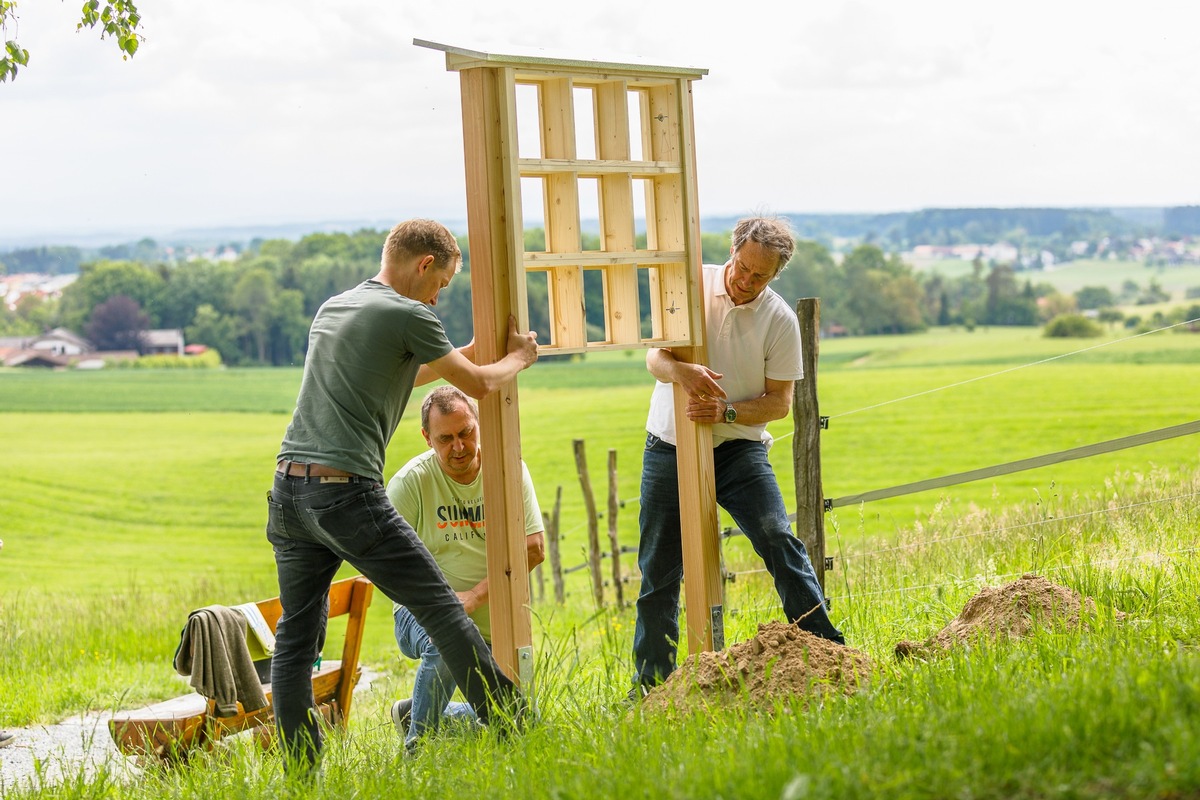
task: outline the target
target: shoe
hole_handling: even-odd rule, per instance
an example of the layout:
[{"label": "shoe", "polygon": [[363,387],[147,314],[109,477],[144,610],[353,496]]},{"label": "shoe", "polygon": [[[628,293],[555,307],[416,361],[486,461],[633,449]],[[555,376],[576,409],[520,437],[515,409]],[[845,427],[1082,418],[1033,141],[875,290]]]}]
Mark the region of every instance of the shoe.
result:
[{"label": "shoe", "polygon": [[396,701],[392,706],[390,712],[392,721],[396,728],[398,733],[403,737],[407,735],[410,726],[413,700],[410,698]]},{"label": "shoe", "polygon": [[16,741],[16,735],[10,731],[4,730],[0,730],[0,748],[4,748],[12,744]]},{"label": "shoe", "polygon": [[627,708],[631,708],[639,704],[648,694],[652,687],[648,685],[640,683],[635,683],[629,691],[623,704]]}]

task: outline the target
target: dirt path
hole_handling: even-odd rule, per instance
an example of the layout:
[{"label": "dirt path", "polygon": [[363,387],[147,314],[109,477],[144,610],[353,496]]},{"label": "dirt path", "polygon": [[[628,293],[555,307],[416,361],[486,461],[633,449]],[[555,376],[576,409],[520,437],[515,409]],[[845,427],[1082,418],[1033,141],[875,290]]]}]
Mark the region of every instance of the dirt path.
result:
[{"label": "dirt path", "polygon": [[[111,711],[73,717],[51,725],[37,725],[19,729],[7,728],[18,736],[13,744],[0,750],[0,798],[15,787],[51,786],[84,774],[89,782],[102,768],[121,782],[136,779],[141,773],[134,756],[126,756],[118,751],[107,728]],[[373,680],[380,674],[365,666],[354,693],[369,691]]]},{"label": "dirt path", "polygon": [[76,776],[82,771],[90,780],[102,766],[113,775],[135,777],[139,772],[132,757],[123,756],[116,748],[107,726],[110,713],[77,716],[52,725],[38,725],[12,731],[17,735],[15,742],[0,751],[0,795],[9,789],[34,784],[45,786],[59,783],[66,777]]}]

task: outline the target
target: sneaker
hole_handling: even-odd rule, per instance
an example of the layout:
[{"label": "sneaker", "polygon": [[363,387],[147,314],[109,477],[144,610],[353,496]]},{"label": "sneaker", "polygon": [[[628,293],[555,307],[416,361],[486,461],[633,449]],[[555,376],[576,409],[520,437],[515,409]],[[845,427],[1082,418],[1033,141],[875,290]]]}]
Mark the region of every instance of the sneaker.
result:
[{"label": "sneaker", "polygon": [[16,741],[16,737],[15,733],[5,730],[0,730],[0,748],[6,747],[12,744]]},{"label": "sneaker", "polygon": [[409,698],[397,701],[392,705],[390,713],[391,718],[399,734],[403,737],[407,735],[410,726],[413,700]]},{"label": "sneaker", "polygon": [[634,684],[629,691],[623,704],[627,708],[631,708],[639,704],[648,694],[653,687],[639,682]]}]

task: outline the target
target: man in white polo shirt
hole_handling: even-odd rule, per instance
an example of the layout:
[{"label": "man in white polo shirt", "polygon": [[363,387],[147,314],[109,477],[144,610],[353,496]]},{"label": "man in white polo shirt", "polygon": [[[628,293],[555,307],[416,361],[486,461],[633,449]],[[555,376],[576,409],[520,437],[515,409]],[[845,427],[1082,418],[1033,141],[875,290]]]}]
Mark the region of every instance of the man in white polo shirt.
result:
[{"label": "man in white polo shirt", "polygon": [[709,366],[677,361],[669,348],[649,350],[646,365],[657,381],[651,400],[641,482],[639,565],[642,573],[633,646],[636,676],[631,698],[664,680],[675,669],[679,631],[679,593],[683,569],[672,383],[679,383],[688,395],[687,415],[694,423],[712,426],[717,500],[747,536],[773,578],[788,620],[819,636],[844,644],[844,637],[828,618],[822,592],[802,542],[795,537],[767,453],[772,440],[764,428],[768,422],[785,417],[791,409],[794,381],[803,378],[799,326],[794,312],[768,285],[783,269],[794,251],[794,238],[786,220],[753,216],[739,221],[733,232],[729,261],[723,265],[703,265]]},{"label": "man in white polo shirt", "polygon": [[[409,522],[490,647],[490,631],[486,541],[488,532],[484,508],[477,408],[474,402],[458,389],[447,384],[430,392],[421,405],[421,431],[430,449],[408,461],[389,481],[386,493],[402,517]],[[444,717],[476,718],[469,703],[449,701],[456,688],[454,677],[429,636],[406,607],[394,604],[395,637],[403,655],[419,660],[412,698],[394,702],[391,712],[394,724],[405,739],[406,746],[412,748],[423,734],[436,730]],[[543,520],[529,472],[522,461],[526,545],[529,570],[544,560]]]}]

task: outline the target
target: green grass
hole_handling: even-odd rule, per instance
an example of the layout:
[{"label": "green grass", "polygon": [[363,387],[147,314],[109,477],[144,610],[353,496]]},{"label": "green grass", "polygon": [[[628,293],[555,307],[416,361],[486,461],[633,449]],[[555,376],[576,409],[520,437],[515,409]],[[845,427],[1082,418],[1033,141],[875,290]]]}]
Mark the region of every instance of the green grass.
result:
[{"label": "green grass", "polygon": [[[1175,302],[1184,302],[1186,289],[1200,285],[1200,266],[1192,265],[1170,266],[1148,266],[1141,262],[1133,261],[1098,259],[1082,259],[1057,265],[1048,270],[1020,272],[1016,277],[1022,284],[1026,278],[1035,284],[1046,283],[1065,294],[1072,294],[1086,286],[1107,287],[1117,295],[1125,281],[1132,281],[1140,287],[1147,287],[1152,279],[1170,294]],[[972,274],[973,267],[970,261],[949,259],[920,265],[915,271],[930,274],[936,273],[952,279]]]},{"label": "green grass", "polygon": [[[593,609],[585,572],[569,575],[567,606],[534,605],[542,724],[511,742],[484,735],[437,738],[415,758],[402,758],[385,709],[410,689],[412,664],[397,659],[386,600],[372,606],[363,656],[384,678],[357,700],[350,731],[332,741],[321,797],[516,795],[543,797],[1182,797],[1200,794],[1196,727],[1200,581],[1194,553],[1200,533],[1200,444],[1188,437],[1114,454],[834,512],[827,518],[834,620],[877,665],[869,691],[799,709],[785,701],[775,716],[724,708],[689,724],[626,716],[616,705],[629,681],[633,610]],[[0,436],[10,463],[0,495],[0,724],[11,728],[88,709],[126,708],[182,691],[169,665],[187,611],[202,604],[256,599],[276,594],[272,557],[262,532],[270,471],[300,375],[295,369],[204,373],[0,373]],[[819,382],[822,412],[834,416],[822,444],[826,496],[840,496],[1105,440],[1195,419],[1190,387],[1200,384],[1193,337],[1163,333],[1024,368],[1078,347],[1022,329],[824,341]],[[608,354],[578,363],[542,363],[521,377],[522,446],[545,511],[563,485],[564,564],[582,563],[586,533],[571,441],[586,440],[595,492],[602,499],[607,448],[618,450],[621,541],[636,544],[637,485],[648,382],[639,355]],[[927,638],[945,624],[980,587],[1005,582],[1033,570],[1130,615],[1078,632],[1047,630],[1023,641],[970,649],[931,663],[896,663],[890,652],[898,640]],[[109,775],[39,793],[3,787],[8,797],[276,797],[283,790],[276,757],[235,745],[233,753],[122,784]],[[740,641],[779,614],[777,598],[744,539],[725,544],[726,567],[742,574],[726,588],[727,642]],[[388,449],[388,475],[424,446],[409,415]],[[790,498],[791,421],[776,422],[772,460]]]}]

